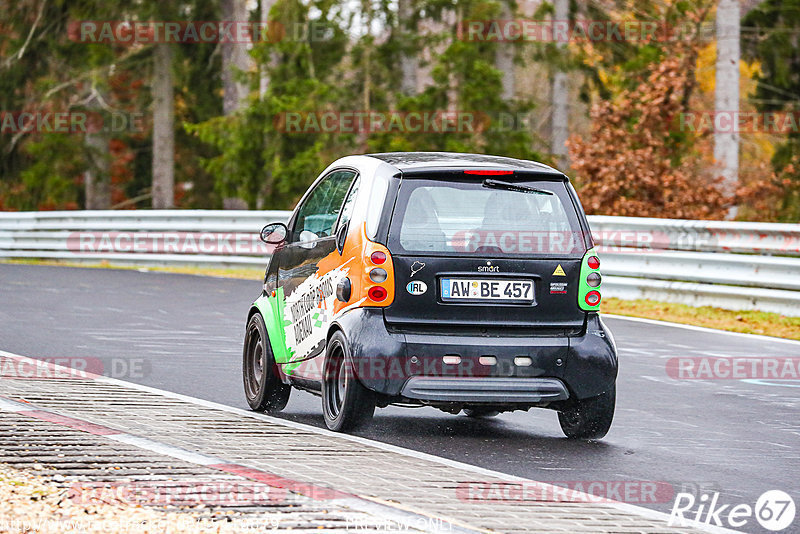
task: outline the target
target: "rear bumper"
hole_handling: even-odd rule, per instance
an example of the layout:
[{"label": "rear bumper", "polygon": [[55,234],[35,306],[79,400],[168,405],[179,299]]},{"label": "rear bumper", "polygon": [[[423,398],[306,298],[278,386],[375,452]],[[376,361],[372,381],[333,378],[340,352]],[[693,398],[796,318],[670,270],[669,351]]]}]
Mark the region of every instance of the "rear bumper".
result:
[{"label": "rear bumper", "polygon": [[508,403],[534,404],[565,400],[570,396],[562,380],[549,378],[520,378],[492,377],[480,378],[466,377],[458,378],[417,376],[409,378],[401,390],[402,396],[409,399],[432,402],[481,403],[489,403],[493,404]]},{"label": "rear bumper", "polygon": [[[596,313],[588,313],[585,333],[579,336],[537,336],[533,337],[485,335],[399,333],[388,329],[379,308],[355,308],[336,321],[349,341],[355,374],[366,388],[396,400],[408,399],[433,402],[527,403],[532,405],[561,400],[559,387],[555,397],[547,401],[543,396],[556,381],[565,389],[569,398],[582,399],[598,395],[612,388],[617,376],[617,354],[611,335]],[[459,355],[460,363],[452,365],[442,363],[444,355]],[[496,362],[490,366],[481,363],[484,356],[493,356]],[[489,397],[485,400],[477,400],[483,394]],[[520,365],[520,356],[526,362]]]}]

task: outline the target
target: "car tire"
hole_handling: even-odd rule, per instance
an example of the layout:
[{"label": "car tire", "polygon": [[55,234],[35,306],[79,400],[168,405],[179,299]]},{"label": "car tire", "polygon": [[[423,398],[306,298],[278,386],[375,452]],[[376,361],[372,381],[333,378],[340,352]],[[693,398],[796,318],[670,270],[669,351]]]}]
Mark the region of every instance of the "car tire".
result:
[{"label": "car tire", "polygon": [[489,418],[497,416],[500,412],[496,410],[489,408],[465,408],[463,411],[466,416],[472,418]]},{"label": "car tire", "polygon": [[376,404],[375,394],[363,386],[354,373],[349,346],[343,332],[337,331],[331,337],[327,345],[323,370],[322,393],[323,414],[326,426],[333,431],[349,431],[365,425],[372,419]]},{"label": "car tire", "polygon": [[243,377],[245,394],[248,404],[252,410],[262,412],[278,412],[284,409],[288,402],[292,387],[283,383],[272,351],[264,321],[260,313],[255,313],[248,322],[244,341],[243,360]]},{"label": "car tire", "polygon": [[615,410],[615,385],[609,390],[597,396],[576,401],[558,412],[558,416],[562,430],[567,437],[573,439],[599,439],[605,436],[611,427]]}]

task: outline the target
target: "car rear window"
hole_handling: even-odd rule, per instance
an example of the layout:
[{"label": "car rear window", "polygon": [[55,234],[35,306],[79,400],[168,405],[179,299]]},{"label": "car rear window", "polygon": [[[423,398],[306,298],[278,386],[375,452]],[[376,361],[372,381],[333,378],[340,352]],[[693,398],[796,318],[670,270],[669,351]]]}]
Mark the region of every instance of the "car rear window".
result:
[{"label": "car rear window", "polygon": [[393,252],[458,255],[566,256],[582,256],[586,249],[578,217],[564,182],[524,179],[519,177],[497,176],[498,180],[403,178],[390,227],[390,247]]}]

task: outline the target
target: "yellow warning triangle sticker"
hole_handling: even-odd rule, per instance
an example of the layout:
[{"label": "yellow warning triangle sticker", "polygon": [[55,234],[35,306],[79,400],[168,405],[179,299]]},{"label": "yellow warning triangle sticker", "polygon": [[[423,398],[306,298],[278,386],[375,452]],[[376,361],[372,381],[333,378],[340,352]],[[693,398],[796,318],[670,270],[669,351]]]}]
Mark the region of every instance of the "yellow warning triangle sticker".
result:
[{"label": "yellow warning triangle sticker", "polygon": [[553,273],[553,276],[566,276],[566,275],[561,265],[559,263]]}]

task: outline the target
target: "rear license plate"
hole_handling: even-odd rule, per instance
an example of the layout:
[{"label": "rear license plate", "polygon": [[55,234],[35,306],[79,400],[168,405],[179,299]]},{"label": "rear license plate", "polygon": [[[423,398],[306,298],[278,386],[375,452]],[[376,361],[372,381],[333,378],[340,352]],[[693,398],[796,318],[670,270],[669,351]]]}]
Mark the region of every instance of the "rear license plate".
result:
[{"label": "rear license plate", "polygon": [[455,278],[441,278],[441,299],[450,301],[457,300],[479,300],[494,301],[533,302],[533,280],[511,279],[477,279]]}]

